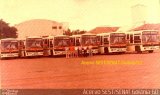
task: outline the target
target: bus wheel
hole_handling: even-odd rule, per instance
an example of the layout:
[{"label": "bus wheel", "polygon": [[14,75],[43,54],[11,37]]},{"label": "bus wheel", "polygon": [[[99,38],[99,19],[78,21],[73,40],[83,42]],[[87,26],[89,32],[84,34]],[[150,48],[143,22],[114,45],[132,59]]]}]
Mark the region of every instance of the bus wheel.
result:
[{"label": "bus wheel", "polygon": [[142,53],[141,48],[140,50],[140,46],[135,46],[135,49],[137,53]]},{"label": "bus wheel", "polygon": [[137,53],[142,53],[142,51],[137,51]]},{"label": "bus wheel", "polygon": [[104,48],[104,50],[105,54],[109,54],[109,52],[108,48]]},{"label": "bus wheel", "polygon": [[6,60],[8,58],[2,57],[0,57],[0,60]]},{"label": "bus wheel", "polygon": [[51,57],[54,56],[53,51],[52,49],[50,52],[50,55]]},{"label": "bus wheel", "polygon": [[150,50],[147,52],[152,53],[153,53],[153,50]]}]

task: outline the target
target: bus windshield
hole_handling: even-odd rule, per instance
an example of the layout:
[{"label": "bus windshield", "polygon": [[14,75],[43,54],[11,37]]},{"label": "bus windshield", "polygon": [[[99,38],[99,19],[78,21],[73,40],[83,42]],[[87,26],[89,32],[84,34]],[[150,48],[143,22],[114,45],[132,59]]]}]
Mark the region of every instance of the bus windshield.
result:
[{"label": "bus windshield", "polygon": [[158,42],[158,36],[157,32],[144,32],[142,35],[142,42],[146,43],[147,42]]},{"label": "bus windshield", "polygon": [[90,35],[86,36],[82,36],[82,45],[97,45],[97,37],[95,36],[90,36],[92,35],[88,36]]},{"label": "bus windshield", "polygon": [[26,47],[29,48],[42,48],[43,47],[42,44],[42,39],[27,39],[26,42]]},{"label": "bus windshield", "polygon": [[1,42],[1,49],[3,50],[14,49],[14,50],[18,49],[18,42],[16,41],[11,42],[13,41],[4,41],[6,42]]},{"label": "bus windshield", "polygon": [[65,47],[70,45],[70,39],[68,38],[55,38],[54,42],[54,46]]},{"label": "bus windshield", "polygon": [[113,44],[125,44],[125,34],[111,34],[110,39],[110,43]]}]

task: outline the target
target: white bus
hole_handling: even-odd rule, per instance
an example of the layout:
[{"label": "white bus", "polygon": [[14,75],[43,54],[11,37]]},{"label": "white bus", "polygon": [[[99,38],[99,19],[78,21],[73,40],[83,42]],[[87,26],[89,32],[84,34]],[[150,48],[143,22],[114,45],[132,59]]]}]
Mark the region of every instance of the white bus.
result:
[{"label": "white bus", "polygon": [[1,60],[3,58],[18,57],[19,57],[19,40],[18,40],[14,38],[7,38],[5,39],[1,39],[0,42],[0,56]]},{"label": "white bus", "polygon": [[[84,34],[82,34],[81,37],[81,42],[82,48],[88,46],[86,47],[92,46],[92,53],[94,54],[98,54],[98,42],[97,35],[96,34],[86,33]],[[89,53],[89,51],[86,52]]]},{"label": "white bus", "polygon": [[127,38],[128,42],[127,49],[129,51],[135,51],[139,53],[142,53],[144,51],[149,51],[147,52],[151,53],[155,50],[159,49],[158,33],[158,31],[156,30],[142,30],[140,31],[132,31],[127,33]]},{"label": "white bus", "polygon": [[32,36],[34,37],[27,37],[25,41],[24,40],[25,48],[25,57],[39,56],[43,56],[43,41],[42,37]]},{"label": "white bus", "polygon": [[[73,35],[69,38],[71,38],[71,42],[75,45],[73,46],[79,47],[80,45],[83,49],[85,47],[89,48],[89,46],[92,46],[92,52],[93,54],[97,54],[98,52],[98,45],[97,38],[96,34],[86,33],[87,34],[77,35]],[[89,51],[87,48],[87,53],[89,53]]]},{"label": "white bus", "polygon": [[70,37],[66,35],[56,35],[58,36],[54,36],[53,38],[52,45],[53,43],[53,48],[52,52],[53,56],[60,55],[65,55],[66,53],[65,49],[66,47],[69,48],[70,44]]},{"label": "white bus", "polygon": [[125,33],[117,32],[111,32],[109,33],[105,33],[97,34],[98,38],[98,42],[100,43],[99,48],[99,53],[101,54],[116,53],[125,53],[126,51],[126,35]]}]

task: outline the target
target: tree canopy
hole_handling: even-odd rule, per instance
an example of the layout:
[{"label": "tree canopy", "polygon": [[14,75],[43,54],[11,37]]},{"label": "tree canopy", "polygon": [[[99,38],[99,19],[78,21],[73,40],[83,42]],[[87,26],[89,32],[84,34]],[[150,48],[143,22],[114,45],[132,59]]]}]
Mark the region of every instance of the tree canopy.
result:
[{"label": "tree canopy", "polygon": [[17,29],[15,27],[11,26],[9,26],[9,23],[7,23],[1,19],[0,22],[0,39],[7,38],[17,38]]},{"label": "tree canopy", "polygon": [[83,34],[87,31],[84,30],[80,30],[78,29],[76,30],[72,30],[72,32],[69,28],[67,31],[64,31],[64,35],[70,35],[68,36],[74,35]]}]

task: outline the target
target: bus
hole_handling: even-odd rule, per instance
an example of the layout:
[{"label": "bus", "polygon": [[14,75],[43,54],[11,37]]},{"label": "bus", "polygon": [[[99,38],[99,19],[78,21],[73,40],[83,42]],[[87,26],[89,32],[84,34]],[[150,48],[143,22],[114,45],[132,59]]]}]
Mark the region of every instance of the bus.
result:
[{"label": "bus", "polygon": [[153,51],[159,49],[158,33],[158,31],[156,30],[142,30],[140,31],[135,31],[127,32],[127,39],[128,41],[127,50],[132,52],[134,51],[138,53],[142,53],[144,51],[148,51],[149,53],[153,53]]},{"label": "bus", "polygon": [[1,59],[6,58],[14,58],[19,57],[19,40],[18,40],[14,38],[7,38],[5,39],[1,39],[0,42],[0,57]]},{"label": "bus", "polygon": [[54,36],[53,39],[52,43],[53,45],[52,55],[54,56],[59,55],[65,55],[66,53],[65,49],[68,48],[69,48],[70,44],[70,37],[66,35],[56,35],[58,36]]},{"label": "bus", "polygon": [[[81,37],[81,42],[82,48],[85,47],[93,46],[92,47],[92,53],[94,54],[98,54],[98,47],[99,43],[98,45],[97,35],[96,34],[86,33],[84,34],[82,34]],[[86,52],[89,53],[89,50]]]},{"label": "bus", "polygon": [[98,38],[98,42],[100,43],[99,48],[99,53],[102,54],[117,53],[121,53],[119,54],[124,53],[125,53],[127,48],[126,41],[126,35],[125,33],[117,32],[111,32],[109,33],[103,33],[97,34]]},{"label": "bus", "polygon": [[41,56],[43,56],[43,41],[42,37],[32,36],[34,37],[27,37],[24,42],[25,46],[25,57]]},{"label": "bus", "polygon": [[[96,34],[86,33],[87,34],[78,35],[74,35],[70,36],[71,40],[71,41],[74,45],[74,46],[78,47],[82,47],[82,48],[86,47],[89,48],[89,46],[92,46],[92,52],[93,54],[97,54],[98,52],[98,45],[97,38]],[[89,50],[87,50],[87,53],[89,53]]]}]

